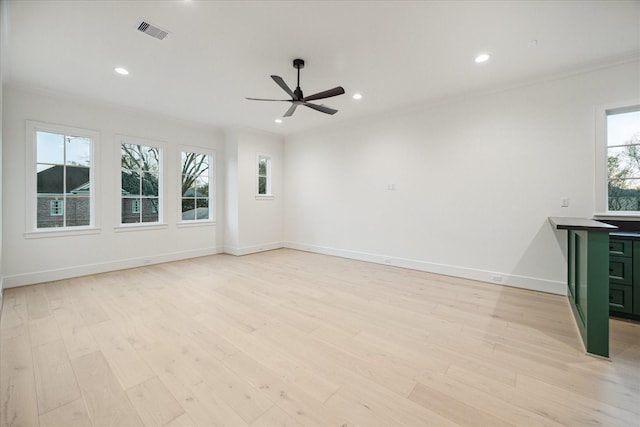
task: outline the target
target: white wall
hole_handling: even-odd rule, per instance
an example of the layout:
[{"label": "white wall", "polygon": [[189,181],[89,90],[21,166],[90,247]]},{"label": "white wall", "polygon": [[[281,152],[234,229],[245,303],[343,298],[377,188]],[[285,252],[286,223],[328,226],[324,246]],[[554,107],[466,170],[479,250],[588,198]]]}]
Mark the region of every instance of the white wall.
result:
[{"label": "white wall", "polygon": [[[224,199],[224,169],[221,163],[224,158],[224,140],[222,132],[216,129],[165,117],[19,87],[5,87],[4,96],[3,161],[3,185],[2,196],[4,208],[3,229],[4,256],[3,263],[4,286],[8,287],[93,273],[220,252],[223,246],[223,234],[218,231],[216,224],[188,227],[178,226],[179,212],[179,144],[216,150],[217,156],[216,182],[217,206],[216,218],[222,219]],[[100,133],[100,140],[96,150],[96,214],[99,220],[100,233],[88,235],[40,238],[27,238],[26,198],[25,119],[93,130]],[[119,143],[116,134],[163,142],[168,146],[165,156],[167,174],[165,178],[166,191],[165,228],[122,232],[115,229],[120,219],[119,196],[120,174],[118,151]]]},{"label": "white wall", "polygon": [[[284,203],[283,185],[284,177],[283,171],[284,157],[283,152],[284,142],[281,136],[247,129],[230,129],[225,136],[227,167],[227,229],[225,233],[225,252],[236,255],[240,255],[283,247],[284,219],[283,207]],[[269,155],[271,159],[272,187],[273,198],[257,198],[257,157],[258,153]]]},{"label": "white wall", "polygon": [[[285,144],[286,162],[285,246],[325,253],[552,292],[565,293],[566,274],[564,232],[552,231],[547,216],[592,216],[594,212],[594,108],[598,105],[640,96],[640,65],[636,62],[435,106],[424,107],[288,137]],[[570,197],[570,207],[560,208],[561,196]]]}]

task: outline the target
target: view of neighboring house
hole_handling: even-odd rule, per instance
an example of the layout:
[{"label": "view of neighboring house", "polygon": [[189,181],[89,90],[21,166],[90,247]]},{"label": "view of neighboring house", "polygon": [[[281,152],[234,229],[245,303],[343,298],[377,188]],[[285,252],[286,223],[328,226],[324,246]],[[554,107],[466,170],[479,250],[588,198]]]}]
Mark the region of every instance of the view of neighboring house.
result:
[{"label": "view of neighboring house", "polygon": [[90,171],[88,167],[55,165],[37,173],[37,228],[58,227],[63,227],[66,217],[66,226],[84,226],[90,224],[90,200],[89,196],[90,190]]}]

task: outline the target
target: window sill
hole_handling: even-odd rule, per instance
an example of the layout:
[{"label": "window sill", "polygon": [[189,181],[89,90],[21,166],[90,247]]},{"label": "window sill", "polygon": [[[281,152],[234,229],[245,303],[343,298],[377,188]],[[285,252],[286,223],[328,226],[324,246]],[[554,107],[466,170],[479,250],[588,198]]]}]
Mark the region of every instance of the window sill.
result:
[{"label": "window sill", "polygon": [[597,213],[593,215],[593,218],[597,220],[603,220],[610,219],[614,220],[631,221],[635,221],[640,220],[640,212],[610,212],[606,213]]},{"label": "window sill", "polygon": [[93,228],[71,229],[68,228],[64,229],[46,229],[24,233],[25,238],[30,239],[44,238],[67,237],[100,234],[101,232],[101,228]]},{"label": "window sill", "polygon": [[155,223],[151,224],[137,223],[131,224],[125,224],[118,226],[114,227],[114,231],[117,232],[143,231],[154,230],[161,230],[169,228],[167,224],[161,224]]},{"label": "window sill", "polygon": [[274,199],[274,196],[272,195],[256,195],[255,198],[257,200],[270,200]]},{"label": "window sill", "polygon": [[215,226],[217,221],[213,220],[203,220],[197,221],[199,220],[195,220],[193,221],[184,221],[177,224],[177,227],[180,228],[201,227],[204,226]]}]

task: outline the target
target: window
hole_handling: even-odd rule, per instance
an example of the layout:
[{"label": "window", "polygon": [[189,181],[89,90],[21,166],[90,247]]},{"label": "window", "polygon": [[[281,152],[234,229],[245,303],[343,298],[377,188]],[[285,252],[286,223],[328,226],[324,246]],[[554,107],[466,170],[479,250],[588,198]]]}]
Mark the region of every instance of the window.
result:
[{"label": "window", "polygon": [[622,211],[640,212],[640,106],[621,108],[606,111],[606,139],[607,161],[607,210],[611,212]]},{"label": "window", "polygon": [[121,224],[142,223],[160,223],[161,201],[161,177],[162,163],[160,147],[127,142],[122,142],[121,147]]},{"label": "window", "polygon": [[31,227],[36,230],[59,229],[68,229],[82,227],[89,227],[93,225],[93,189],[92,172],[93,141],[98,138],[94,132],[62,126],[27,121],[28,133],[34,137],[34,144],[27,147],[29,158],[35,159],[35,167],[28,178],[29,185],[34,189],[35,204],[31,205],[33,199],[28,201],[28,209],[34,213],[35,220]]},{"label": "window", "polygon": [[210,152],[203,152],[200,150],[181,151],[181,221],[210,221],[213,219],[211,197],[211,185],[213,181],[213,154]]},{"label": "window", "polygon": [[271,160],[270,156],[258,154],[257,159],[257,196],[271,196]]},{"label": "window", "polygon": [[63,202],[60,200],[51,200],[50,203],[50,216],[59,216],[63,215]]}]

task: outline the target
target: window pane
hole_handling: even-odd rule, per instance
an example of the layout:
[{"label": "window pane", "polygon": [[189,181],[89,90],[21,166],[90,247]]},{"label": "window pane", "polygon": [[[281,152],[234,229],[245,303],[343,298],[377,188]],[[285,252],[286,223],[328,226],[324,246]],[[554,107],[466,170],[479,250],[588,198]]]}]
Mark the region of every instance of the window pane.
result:
[{"label": "window pane", "polygon": [[609,179],[618,178],[640,178],[640,145],[626,145],[628,146],[609,148],[608,151],[608,173]]},{"label": "window pane", "polygon": [[195,199],[191,198],[182,198],[182,220],[195,220],[196,215],[195,204]]},{"label": "window pane", "polygon": [[208,155],[200,153],[183,153],[182,160],[183,172],[196,176],[200,175],[208,169]]},{"label": "window pane", "polygon": [[66,168],[66,193],[87,195],[90,194],[90,169],[86,167],[68,166]]},{"label": "window pane", "polygon": [[57,200],[61,204],[62,212],[64,212],[64,207],[62,199],[49,196],[39,196],[37,199],[37,228],[64,227],[64,215],[60,215],[54,210],[52,213],[52,201],[55,205]]},{"label": "window pane", "polygon": [[202,220],[209,219],[209,201],[210,200],[201,198],[196,200],[196,207],[197,205],[196,213],[197,219]]},{"label": "window pane", "polygon": [[194,172],[194,176],[199,177],[208,176],[208,171],[209,167],[208,160],[208,156],[204,154],[199,154],[195,156]]},{"label": "window pane", "polygon": [[609,210],[614,211],[640,211],[640,179],[619,179],[615,180],[610,180],[608,186],[608,200]]},{"label": "window pane", "polygon": [[159,187],[158,183],[159,183],[158,175],[148,172],[144,172],[142,180],[142,194],[146,196],[153,196],[157,197],[159,194]]},{"label": "window pane", "polygon": [[159,198],[143,198],[141,202],[142,212],[142,222],[158,222],[159,218],[158,211],[158,206]]},{"label": "window pane", "polygon": [[37,162],[39,163],[64,164],[64,136],[59,134],[54,134],[52,133],[36,131],[37,149]]},{"label": "window pane", "polygon": [[182,196],[185,197],[195,197],[194,178],[192,175],[188,175],[184,174],[182,176]]},{"label": "window pane", "polygon": [[259,164],[258,165],[259,167],[258,172],[259,176],[266,176],[267,172],[267,159],[263,157],[262,156],[259,160]]},{"label": "window pane", "polygon": [[258,194],[266,194],[266,184],[267,180],[266,177],[259,177],[258,182],[259,185]]},{"label": "window pane", "polygon": [[90,198],[85,196],[66,197],[66,226],[70,227],[79,226],[86,226],[90,225]]},{"label": "window pane", "polygon": [[209,193],[209,189],[208,176],[206,177],[202,177],[197,179],[196,182],[196,197],[208,197]]},{"label": "window pane", "polygon": [[61,195],[64,193],[63,182],[64,167],[62,166],[37,165],[37,194],[54,194]]},{"label": "window pane", "polygon": [[608,146],[625,145],[635,143],[640,143],[640,111],[633,111],[631,112],[607,115],[607,142]]},{"label": "window pane", "polygon": [[139,199],[127,197],[122,197],[122,210],[121,215],[122,223],[140,223],[140,213],[134,213],[134,204],[139,203]]},{"label": "window pane", "polygon": [[127,170],[129,169],[122,169],[121,174],[121,187],[122,195],[140,195],[140,176],[138,172]]},{"label": "window pane", "polygon": [[142,162],[141,169],[147,171],[152,171],[157,173],[159,169],[159,150],[157,147],[153,147],[141,146],[141,150]]},{"label": "window pane", "polygon": [[66,165],[85,166],[90,166],[90,147],[91,139],[80,137],[66,136]]},{"label": "window pane", "polygon": [[142,157],[140,146],[136,145],[123,143],[121,146],[121,164],[123,168],[134,169],[140,169]]}]

